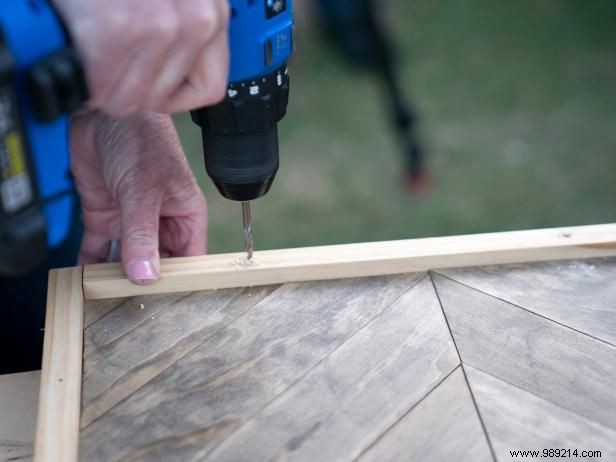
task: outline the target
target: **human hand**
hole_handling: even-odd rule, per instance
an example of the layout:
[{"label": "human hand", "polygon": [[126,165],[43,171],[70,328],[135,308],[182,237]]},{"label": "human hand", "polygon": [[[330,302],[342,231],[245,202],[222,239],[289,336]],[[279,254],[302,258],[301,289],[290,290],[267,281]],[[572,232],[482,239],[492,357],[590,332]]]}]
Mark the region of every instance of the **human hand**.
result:
[{"label": "human hand", "polygon": [[98,111],[74,116],[71,125],[71,167],[80,196],[85,230],[79,256],[79,264],[106,262],[112,240],[120,240],[122,262],[127,276],[133,283],[144,285],[156,282],[160,273],[160,256],[191,256],[206,253],[206,208],[205,199],[188,165],[170,117],[150,112],[133,114],[122,119],[111,119]]},{"label": "human hand", "polygon": [[102,110],[109,115],[118,117],[134,112],[151,110],[163,113],[179,112],[215,104],[223,98],[226,91],[229,57],[227,33],[230,9],[226,0],[53,0],[66,23],[76,47],[85,64],[91,95],[88,107]]}]

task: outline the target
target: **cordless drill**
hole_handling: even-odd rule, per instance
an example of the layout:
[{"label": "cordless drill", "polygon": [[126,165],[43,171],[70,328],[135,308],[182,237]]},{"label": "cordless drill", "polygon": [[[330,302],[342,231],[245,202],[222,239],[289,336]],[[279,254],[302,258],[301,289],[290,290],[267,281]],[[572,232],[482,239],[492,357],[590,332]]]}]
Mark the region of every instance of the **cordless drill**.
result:
[{"label": "cordless drill", "polygon": [[287,64],[293,50],[292,0],[231,0],[230,43],[231,60],[230,71],[230,82],[225,100],[216,106],[200,109],[192,112],[193,121],[202,128],[206,171],[224,198],[242,203],[244,230],[248,259],[253,256],[252,227],[249,202],[265,195],[270,190],[279,166],[278,123],[285,115],[289,96],[289,80]]},{"label": "cordless drill", "polygon": [[31,270],[46,257],[48,249],[58,247],[69,233],[74,203],[73,185],[70,177],[68,136],[69,126],[68,114],[80,107],[88,97],[86,79],[78,58],[70,47],[68,38],[54,11],[45,0],[0,0],[0,275],[18,276]]},{"label": "cordless drill", "polygon": [[[0,274],[17,275],[27,272],[45,258],[48,249],[56,247],[65,239],[69,231],[74,203],[73,185],[70,178],[68,135],[70,113],[80,108],[89,96],[83,66],[70,45],[70,39],[48,0],[0,0]],[[230,81],[226,99],[215,107],[196,110],[192,114],[193,120],[203,128],[206,170],[223,196],[243,203],[244,228],[249,256],[253,253],[249,202],[264,195],[269,191],[278,168],[278,147],[277,124],[285,114],[288,100],[289,82],[286,64],[293,50],[292,36],[293,26],[291,0],[231,0],[230,41],[231,54]]]}]

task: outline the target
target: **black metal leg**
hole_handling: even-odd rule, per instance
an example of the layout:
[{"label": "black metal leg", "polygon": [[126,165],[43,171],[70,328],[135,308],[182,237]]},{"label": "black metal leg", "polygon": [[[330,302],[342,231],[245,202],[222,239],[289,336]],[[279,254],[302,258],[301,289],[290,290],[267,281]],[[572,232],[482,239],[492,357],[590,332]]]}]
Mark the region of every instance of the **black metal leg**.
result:
[{"label": "black metal leg", "polygon": [[402,146],[404,171],[407,185],[413,191],[421,189],[426,185],[425,176],[425,155],[416,131],[416,113],[400,82],[399,73],[395,62],[392,43],[385,30],[379,22],[375,0],[319,0],[321,15],[328,34],[340,48],[348,59],[354,64],[368,68],[382,80],[385,92],[385,103],[390,112],[393,128]]}]

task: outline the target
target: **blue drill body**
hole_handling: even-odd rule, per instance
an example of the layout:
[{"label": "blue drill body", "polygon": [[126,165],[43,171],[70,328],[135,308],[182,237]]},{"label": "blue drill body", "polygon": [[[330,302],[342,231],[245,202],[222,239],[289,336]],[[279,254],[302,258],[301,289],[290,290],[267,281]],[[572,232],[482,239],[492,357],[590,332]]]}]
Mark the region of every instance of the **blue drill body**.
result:
[{"label": "blue drill body", "polygon": [[224,198],[246,203],[263,196],[269,191],[279,167],[278,136],[277,124],[285,116],[289,97],[289,81],[287,63],[293,51],[293,21],[291,0],[231,0],[230,43],[231,60],[229,88],[226,99],[217,106],[192,111],[192,119],[203,131],[205,169]]},{"label": "blue drill body", "polygon": [[[74,203],[69,167],[69,113],[88,97],[83,69],[69,76],[71,82],[83,81],[82,89],[71,95],[66,105],[61,100],[66,91],[67,76],[59,72],[67,66],[66,56],[62,55],[62,65],[45,63],[38,81],[45,83],[52,76],[57,79],[52,85],[56,94],[49,97],[49,88],[32,90],[32,68],[53,54],[70,47],[70,39],[48,0],[0,0],[0,33],[5,43],[0,42],[0,193],[19,183],[19,187],[11,195],[12,205],[3,209],[0,199],[0,272],[19,272],[21,263],[16,243],[32,254],[41,253],[39,247],[29,245],[21,229],[35,230],[31,219],[36,208],[40,217],[38,226],[43,229],[45,243],[48,248],[58,247],[68,235]],[[226,102],[233,113],[218,109],[210,112],[205,108],[193,112],[193,120],[203,127],[204,138],[209,137],[210,162],[206,154],[206,167],[222,194],[231,199],[243,200],[247,193],[250,200],[268,192],[278,167],[278,144],[276,124],[285,115],[288,96],[288,76],[285,66],[293,51],[292,0],[230,0],[231,14],[229,38],[231,56],[228,98]],[[7,253],[12,254],[8,270],[4,267]],[[31,184],[28,193],[24,177],[28,177]],[[36,263],[34,254],[28,264],[31,268]]]},{"label": "blue drill body", "polygon": [[69,155],[68,116],[61,116],[52,122],[40,122],[34,116],[24,77],[27,69],[40,59],[68,45],[68,39],[55,13],[45,0],[0,0],[0,24],[15,65],[13,79],[17,97],[17,103],[23,129],[24,143],[30,147],[31,162],[36,177],[35,181],[46,224],[47,242],[50,247],[56,247],[67,237],[71,221],[73,200],[71,194],[62,194],[72,189],[72,184],[69,173]]},{"label": "blue drill body", "polygon": [[[230,40],[231,60],[229,82],[235,83],[261,77],[272,73],[285,64],[289,59],[293,51],[293,27],[292,0],[260,0],[256,1],[238,0],[230,0],[232,11],[230,25]],[[266,60],[267,48],[271,40],[272,60]],[[272,16],[278,8],[279,13]]]}]

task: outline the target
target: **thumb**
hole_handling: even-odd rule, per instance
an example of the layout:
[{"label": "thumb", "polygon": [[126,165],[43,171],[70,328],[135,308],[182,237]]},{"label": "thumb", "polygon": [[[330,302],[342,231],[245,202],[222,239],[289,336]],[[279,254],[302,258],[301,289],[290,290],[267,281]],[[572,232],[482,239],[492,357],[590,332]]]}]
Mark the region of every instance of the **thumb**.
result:
[{"label": "thumb", "polygon": [[159,233],[159,220],[161,204],[158,200],[144,201],[142,197],[127,197],[120,203],[122,219],[122,262],[128,279],[135,284],[142,285],[152,284],[158,280],[160,275],[160,262],[158,237]]}]

